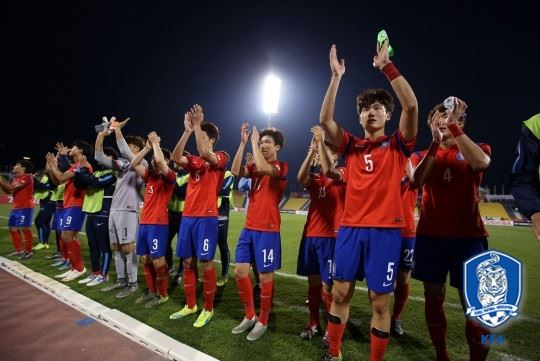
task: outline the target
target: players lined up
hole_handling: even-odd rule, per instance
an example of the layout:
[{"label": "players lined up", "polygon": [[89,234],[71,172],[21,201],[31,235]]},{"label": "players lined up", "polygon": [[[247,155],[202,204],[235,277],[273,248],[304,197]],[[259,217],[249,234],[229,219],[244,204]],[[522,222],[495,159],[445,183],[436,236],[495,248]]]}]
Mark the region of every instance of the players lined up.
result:
[{"label": "players lined up", "polygon": [[[433,108],[427,120],[434,139],[428,150],[413,153],[418,124],[417,100],[411,87],[388,57],[388,45],[386,41],[378,46],[372,64],[386,76],[402,107],[398,129],[390,135],[385,132],[394,108],[394,98],[384,89],[368,89],[357,97],[357,110],[364,137],[358,137],[344,130],[334,119],[334,105],[340,82],[345,72],[345,60],[338,61],[335,45],[330,50],[331,80],[321,108],[320,125],[312,128],[312,143],[298,174],[298,181],[310,192],[311,202],[299,252],[298,273],[308,277],[308,299],[310,320],[300,336],[308,340],[320,332],[319,305],[325,305],[328,322],[324,338],[328,351],[324,360],[342,360],[341,342],[349,316],[349,308],[356,280],[366,280],[372,312],[370,352],[371,360],[382,360],[391,334],[404,334],[399,319],[408,297],[410,273],[425,284],[425,318],[438,360],[449,360],[446,345],[446,320],[443,307],[446,277],[450,272],[450,284],[458,289],[463,299],[462,262],[487,248],[487,235],[478,213],[478,191],[482,176],[490,162],[490,146],[476,144],[463,132],[466,104],[456,97],[451,111],[440,104]],[[218,200],[229,158],[226,153],[214,149],[219,137],[218,127],[204,120],[202,108],[196,104],[184,117],[184,131],[172,154],[160,147],[160,137],[153,131],[144,144],[141,138],[124,138],[121,130],[126,123],[113,120],[97,135],[94,158],[104,167],[116,171],[96,175],[90,165],[91,147],[81,141],[68,150],[60,144],[57,148],[61,157],[47,154],[47,171],[53,182],[65,186],[63,210],[56,223],[61,231],[60,247],[64,258],[70,260],[71,268],[57,277],[69,282],[85,274],[78,236],[86,212],[96,218],[91,224],[99,252],[88,285],[104,282],[111,252],[100,242],[106,235],[113,246],[118,282],[105,288],[121,288],[123,297],[136,291],[137,254],[143,265],[148,292],[136,300],[150,308],[168,301],[169,265],[165,258],[170,244],[167,203],[181,182],[169,166],[170,159],[186,172],[187,186],[182,217],[178,231],[177,256],[183,260],[184,307],[171,315],[170,319],[180,319],[199,312],[195,293],[197,261],[203,262],[204,304],[193,326],[204,327],[214,315],[213,302],[218,280],[212,260],[218,243]],[[249,330],[247,340],[257,340],[266,332],[274,291],[274,271],[280,268],[281,258],[279,202],[285,189],[288,165],[276,158],[284,143],[283,133],[274,129],[258,130],[242,123],[240,144],[231,166],[232,175],[252,179],[245,226],[240,235],[235,257],[235,279],[246,317],[231,332],[238,335]],[[10,185],[2,180],[1,187],[14,193],[14,210],[10,218],[10,232],[17,251],[21,252],[21,232],[26,238],[26,258],[31,251],[28,247],[28,232],[32,216],[24,197],[32,193],[27,162],[21,161],[14,167],[15,179]],[[489,332],[470,319],[466,319],[466,334],[472,360],[485,360],[488,350],[480,341],[480,336]],[[249,271],[252,266],[261,280],[260,312],[256,314]],[[422,187],[423,195],[416,246],[413,213],[416,193]],[[103,150],[103,138],[114,132],[122,158]],[[140,223],[137,216],[138,190],[144,181],[146,187]],[[194,133],[198,156],[188,154],[183,150]],[[253,163],[241,165],[248,141],[253,151]],[[115,176],[117,182],[113,193],[105,190]],[[337,167],[338,154],[345,160],[344,167]],[[146,164],[143,157],[153,152],[151,164]],[[389,309],[393,291],[395,300],[392,314]],[[104,224],[108,224],[108,232],[102,232]]]}]

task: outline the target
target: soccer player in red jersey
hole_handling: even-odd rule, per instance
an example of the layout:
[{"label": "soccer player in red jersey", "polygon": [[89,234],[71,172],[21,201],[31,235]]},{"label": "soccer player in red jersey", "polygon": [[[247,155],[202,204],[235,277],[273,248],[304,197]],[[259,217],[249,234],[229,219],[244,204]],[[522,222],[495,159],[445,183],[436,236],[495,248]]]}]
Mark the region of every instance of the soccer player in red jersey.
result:
[{"label": "soccer player in red jersey", "polygon": [[[138,304],[145,302],[145,308],[152,308],[168,301],[168,269],[165,257],[168,233],[168,218],[167,205],[174,189],[176,180],[176,175],[168,166],[170,155],[169,151],[160,147],[160,137],[154,132],[150,132],[148,136],[145,148],[135,156],[131,163],[137,174],[142,177],[146,184],[144,201],[136,245],[136,252],[144,266],[144,276],[149,292],[134,301]],[[153,149],[153,154],[150,171],[141,163],[142,159]]]},{"label": "soccer player in red jersey", "polygon": [[[13,207],[8,222],[9,230],[15,250],[10,256],[18,255],[20,260],[29,258],[33,256],[32,247],[33,236],[31,230],[34,205],[33,193],[34,189],[32,174],[33,166],[31,162],[25,159],[17,161],[12,170],[15,176],[10,183],[0,177],[0,186],[4,192],[13,194]],[[21,242],[21,233],[24,238],[25,245],[23,250]]]},{"label": "soccer player in red jersey", "polygon": [[62,239],[67,249],[72,269],[54,277],[61,278],[65,282],[74,280],[82,276],[86,271],[83,262],[81,248],[78,233],[82,228],[84,221],[85,215],[82,209],[86,190],[76,188],[73,178],[80,168],[88,168],[88,172],[92,174],[92,168],[87,159],[93,154],[93,147],[88,143],[84,141],[75,141],[71,149],[69,149],[68,154],[71,159],[71,166],[67,171],[63,172],[58,168],[58,160],[52,153],[48,153],[46,157],[50,171],[51,178],[55,184],[65,183],[62,225]]},{"label": "soccer player in red jersey", "polygon": [[410,288],[409,284],[411,271],[414,263],[415,233],[414,211],[418,196],[418,189],[411,184],[409,175],[411,171],[410,161],[407,164],[407,174],[401,179],[401,190],[404,218],[404,225],[401,231],[402,239],[402,244],[394,294],[394,304],[391,319],[391,334],[398,337],[404,335],[404,331],[401,325],[400,318],[408,299]]},{"label": "soccer player in red jersey", "polygon": [[417,102],[412,88],[389,59],[387,40],[378,49],[372,64],[387,77],[400,102],[402,109],[398,130],[389,136],[385,134],[385,125],[390,119],[394,106],[392,96],[384,89],[368,89],[357,97],[357,109],[360,123],[366,135],[361,138],[344,131],[334,119],[334,108],[336,95],[345,67],[345,60],[338,61],[334,44],[330,51],[330,62],[332,77],[321,108],[320,121],[331,143],[337,145],[340,153],[345,157],[347,185],[343,218],[336,239],[334,254],[335,273],[333,277],[333,301],[329,315],[327,328],[329,348],[325,360],[341,360],[341,341],[349,315],[349,304],[354,292],[355,280],[366,278],[372,312],[371,328],[370,360],[381,360],[389,342],[391,317],[389,309],[402,242],[403,210],[401,205],[400,181],[404,174],[407,158],[414,145],[417,131]]},{"label": "soccer player in red jersey", "polygon": [[[232,173],[238,177],[251,178],[252,184],[249,196],[249,204],[244,228],[239,237],[235,257],[235,276],[240,298],[244,306],[245,316],[241,323],[232,329],[232,334],[240,334],[251,328],[246,340],[253,341],[260,339],[267,329],[268,319],[271,311],[274,285],[274,271],[281,267],[281,250],[280,229],[281,221],[279,209],[279,203],[283,195],[287,182],[288,164],[277,159],[277,154],[283,148],[284,138],[282,131],[272,128],[263,130],[260,135],[254,126],[251,136],[251,140],[254,162],[248,166],[241,165],[245,148],[249,138],[248,123],[243,123],[241,127],[241,140],[231,168]],[[252,283],[249,275],[250,267],[254,263],[261,280],[260,311],[259,318],[255,313]]]},{"label": "soccer player in red jersey", "polygon": [[[343,213],[345,194],[345,184],[344,180],[345,168],[341,167],[337,168],[338,153],[324,143],[324,131],[319,125],[311,128],[313,136],[307,156],[302,164],[297,177],[299,183],[309,191],[311,201],[300,245],[298,258],[297,273],[308,277],[308,303],[310,314],[310,320],[300,335],[301,339],[308,340],[320,332],[319,309],[322,300],[328,313],[332,302],[331,286],[332,288],[332,280],[333,254],[336,236]],[[309,168],[313,165],[320,168],[317,172],[311,173]]]},{"label": "soccer player in red jersey", "polygon": [[[458,289],[464,311],[465,305],[463,290],[463,263],[468,259],[487,250],[487,234],[479,213],[479,189],[484,173],[489,166],[491,150],[488,144],[475,144],[463,131],[467,105],[460,99],[455,98],[455,105],[452,112],[447,111],[442,103],[432,109],[428,117],[428,123],[432,129],[433,141],[427,150],[412,155],[411,160],[415,167],[412,176],[413,185],[423,186],[422,203],[417,231],[415,255],[415,266],[412,274],[413,278],[423,281],[425,298],[425,315],[431,339],[435,347],[437,361],[449,360],[446,346],[447,324],[444,307],[446,277],[450,272],[450,285]],[[471,360],[485,360],[489,351],[488,347],[481,344],[481,336],[490,332],[471,319],[466,320],[466,336]]]},{"label": "soccer player in red jersey", "polygon": [[[204,306],[193,326],[197,328],[203,327],[210,321],[214,314],[213,307],[217,281],[217,276],[213,261],[217,245],[218,235],[218,217],[217,198],[224,178],[225,168],[229,160],[228,154],[222,151],[213,151],[219,137],[219,130],[213,123],[203,122],[204,116],[202,106],[194,105],[184,117],[185,130],[173,152],[173,161],[189,171],[189,177],[186,197],[177,245],[177,256],[183,259],[184,271],[183,275],[186,304],[182,309],[170,315],[170,319],[179,319],[197,312],[196,295],[197,278],[196,273],[198,260],[202,263],[203,269]],[[191,133],[195,133],[196,144],[199,156],[190,155],[186,157],[182,155]]]}]

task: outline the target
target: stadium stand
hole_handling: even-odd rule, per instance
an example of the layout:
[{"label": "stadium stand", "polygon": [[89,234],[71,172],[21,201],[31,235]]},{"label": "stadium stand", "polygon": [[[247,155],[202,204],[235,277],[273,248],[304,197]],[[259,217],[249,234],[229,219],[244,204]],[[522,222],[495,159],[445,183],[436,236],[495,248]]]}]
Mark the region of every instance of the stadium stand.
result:
[{"label": "stadium stand", "polygon": [[282,209],[284,211],[298,211],[302,209],[304,205],[309,201],[305,198],[291,197],[283,204]]},{"label": "stadium stand", "polygon": [[510,220],[511,218],[507,212],[502,204],[498,202],[480,202],[479,207],[480,213],[482,218],[491,219],[495,219]]}]

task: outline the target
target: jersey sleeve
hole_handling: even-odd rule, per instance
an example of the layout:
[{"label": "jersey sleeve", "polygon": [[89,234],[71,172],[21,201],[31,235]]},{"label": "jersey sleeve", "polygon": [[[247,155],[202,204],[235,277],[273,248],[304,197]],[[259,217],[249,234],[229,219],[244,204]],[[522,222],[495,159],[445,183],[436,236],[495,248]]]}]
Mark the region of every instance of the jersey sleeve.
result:
[{"label": "jersey sleeve", "polygon": [[175,183],[176,181],[176,174],[170,168],[168,172],[165,176],[165,179],[170,183]]},{"label": "jersey sleeve", "polygon": [[400,130],[399,129],[391,136],[395,137],[396,140],[398,144],[400,150],[408,157],[410,156],[414,148],[416,141],[416,137],[413,138],[409,140],[405,140]]},{"label": "jersey sleeve", "polygon": [[478,145],[482,150],[485,153],[489,156],[491,156],[491,148],[488,144],[482,143],[478,143]]},{"label": "jersey sleeve", "polygon": [[417,151],[417,152],[412,153],[410,157],[411,165],[414,167],[416,167],[420,162],[423,158],[425,154],[425,152],[421,152]]},{"label": "jersey sleeve", "polygon": [[142,178],[144,182],[147,182],[149,178],[149,171],[147,167],[145,170],[145,172]]},{"label": "jersey sleeve", "polygon": [[337,149],[337,151],[340,155],[344,156],[348,151],[351,145],[351,144],[354,140],[354,135],[344,130],[344,132],[342,140]]},{"label": "jersey sleeve", "polygon": [[277,177],[282,179],[286,178],[286,177],[288,173],[288,164],[280,161],[273,164],[273,167],[277,169],[278,173]]},{"label": "jersey sleeve", "polygon": [[229,161],[229,156],[226,152],[220,151],[215,153],[218,160],[218,162],[215,168],[224,169],[227,164]]}]

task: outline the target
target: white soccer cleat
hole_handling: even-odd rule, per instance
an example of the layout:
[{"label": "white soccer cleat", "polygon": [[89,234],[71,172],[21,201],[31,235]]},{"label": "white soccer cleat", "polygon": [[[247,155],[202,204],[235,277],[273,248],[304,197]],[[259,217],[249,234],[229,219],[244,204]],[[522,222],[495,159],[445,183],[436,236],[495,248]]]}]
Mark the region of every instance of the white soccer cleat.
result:
[{"label": "white soccer cleat", "polygon": [[62,279],[63,282],[67,282],[72,281],[82,276],[86,273],[86,268],[83,268],[83,270],[79,272],[80,271],[75,270],[71,271],[71,273],[66,276],[66,277]]},{"label": "white soccer cleat", "polygon": [[68,276],[72,271],[71,269],[61,274],[53,276],[55,277],[53,278],[62,278],[62,279]]}]

